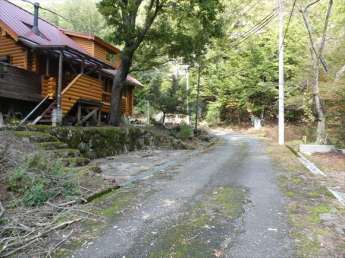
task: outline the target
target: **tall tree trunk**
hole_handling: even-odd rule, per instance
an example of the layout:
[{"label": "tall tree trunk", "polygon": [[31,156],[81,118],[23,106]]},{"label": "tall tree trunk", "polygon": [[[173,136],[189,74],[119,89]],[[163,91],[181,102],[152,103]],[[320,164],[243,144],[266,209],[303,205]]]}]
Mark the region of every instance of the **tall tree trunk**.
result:
[{"label": "tall tree trunk", "polygon": [[319,93],[319,69],[320,59],[322,55],[324,48],[326,39],[326,35],[332,6],[333,4],[333,0],[329,0],[329,3],[326,15],[323,33],[319,49],[316,48],[316,43],[313,32],[312,27],[309,20],[307,9],[311,6],[320,1],[321,0],[314,0],[305,7],[300,10],[302,14],[308,33],[311,45],[311,55],[313,62],[314,69],[313,78],[313,95],[316,109],[317,117],[317,143],[325,143],[326,139],[326,117],[324,111],[322,107],[320,98]]},{"label": "tall tree trunk", "polygon": [[121,117],[121,103],[123,91],[125,90],[125,86],[127,85],[127,76],[132,63],[132,55],[121,58],[123,59],[122,60],[122,61],[118,71],[114,78],[112,87],[110,103],[110,110],[108,116],[108,124],[111,125],[118,126],[120,125]]},{"label": "tall tree trunk", "polygon": [[314,59],[314,65],[313,86],[313,94],[315,106],[317,114],[317,142],[322,144],[325,143],[326,135],[325,131],[326,127],[326,119],[323,108],[322,109],[321,101],[319,95],[319,61]]}]

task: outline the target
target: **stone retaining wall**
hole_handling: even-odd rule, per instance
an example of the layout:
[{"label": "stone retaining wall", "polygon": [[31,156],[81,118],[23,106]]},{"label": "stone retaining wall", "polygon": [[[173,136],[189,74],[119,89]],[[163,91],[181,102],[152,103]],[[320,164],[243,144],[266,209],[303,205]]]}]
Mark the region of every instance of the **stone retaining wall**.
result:
[{"label": "stone retaining wall", "polygon": [[127,128],[105,127],[101,128],[97,127],[62,127],[40,126],[25,126],[22,130],[36,131],[40,132],[49,133],[54,136],[60,141],[68,144],[69,148],[78,149],[83,156],[91,159],[96,158],[101,158],[136,150],[143,149],[153,146],[158,148],[179,149],[193,149],[179,140],[167,136],[146,131],[140,128],[132,127]]}]

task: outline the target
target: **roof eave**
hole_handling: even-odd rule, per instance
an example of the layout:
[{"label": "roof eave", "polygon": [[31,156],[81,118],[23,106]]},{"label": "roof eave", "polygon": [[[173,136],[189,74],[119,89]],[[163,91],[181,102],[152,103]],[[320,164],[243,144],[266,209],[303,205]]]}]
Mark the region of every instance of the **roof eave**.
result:
[{"label": "roof eave", "polygon": [[16,41],[18,41],[19,37],[4,21],[0,19],[0,27],[4,29],[5,32],[9,35]]},{"label": "roof eave", "polygon": [[29,42],[30,40],[20,37],[19,40],[20,41],[24,44],[34,49],[49,50],[68,50],[75,53],[80,56],[93,61],[104,66],[104,67],[108,67],[112,69],[116,69],[116,67],[109,64],[96,58],[81,52],[75,49],[65,45],[35,45],[34,42],[32,43]]}]

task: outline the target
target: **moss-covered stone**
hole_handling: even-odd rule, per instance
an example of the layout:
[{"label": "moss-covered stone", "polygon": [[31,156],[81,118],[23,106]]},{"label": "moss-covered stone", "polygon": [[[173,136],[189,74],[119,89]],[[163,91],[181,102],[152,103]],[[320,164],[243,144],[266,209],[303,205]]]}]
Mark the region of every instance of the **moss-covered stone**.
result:
[{"label": "moss-covered stone", "polygon": [[48,150],[63,149],[68,148],[68,145],[67,144],[62,142],[57,142],[58,141],[54,142],[48,142],[36,143],[36,146],[43,149]]},{"label": "moss-covered stone", "polygon": [[[120,154],[141,149],[147,146],[154,146],[175,149],[194,149],[192,147],[179,140],[174,139],[170,137],[156,133],[144,131],[143,129],[129,126],[125,128],[109,127],[73,127],[69,126],[65,127],[55,127],[38,125],[40,126],[26,126],[24,130],[30,130],[32,134],[40,135],[53,136],[59,141],[67,144],[69,148],[78,149],[82,155],[90,159],[99,158]],[[41,145],[50,149],[55,149],[47,144],[48,145]]]},{"label": "moss-covered stone", "polygon": [[19,137],[23,138],[24,141],[25,141],[24,139],[27,139],[27,141],[32,142],[38,143],[45,142],[50,142],[57,141],[57,138],[48,133],[35,132],[27,131],[8,131],[18,136]]},{"label": "moss-covered stone", "polygon": [[61,157],[66,157],[64,158],[71,157],[78,157],[80,153],[78,149],[55,149],[57,150],[53,150],[53,152],[56,156]]},{"label": "moss-covered stone", "polygon": [[64,158],[60,160],[66,165],[74,165],[81,166],[86,165],[91,162],[90,161],[88,158],[80,157],[74,157],[70,158]]}]

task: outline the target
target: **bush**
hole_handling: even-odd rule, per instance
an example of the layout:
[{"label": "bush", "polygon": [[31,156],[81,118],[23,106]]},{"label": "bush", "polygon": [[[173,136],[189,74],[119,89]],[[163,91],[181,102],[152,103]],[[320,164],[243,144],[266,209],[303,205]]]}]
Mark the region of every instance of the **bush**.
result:
[{"label": "bush", "polygon": [[193,129],[186,124],[183,124],[180,130],[177,134],[177,138],[179,138],[183,140],[188,140],[191,136],[191,132],[192,134]]},{"label": "bush", "polygon": [[[69,199],[74,196],[80,193],[77,186],[72,180],[73,174],[69,173],[70,168],[64,166],[60,160],[56,160],[46,153],[35,153],[34,155],[22,160],[19,168],[15,168],[7,173],[7,184],[10,191],[17,193],[16,199],[21,200],[21,203],[27,206],[32,206],[41,205],[53,196],[58,196]],[[16,206],[20,204],[19,201]]]},{"label": "bush", "polygon": [[210,126],[214,126],[217,125],[220,121],[220,117],[221,103],[217,102],[209,102],[206,116],[206,120]]},{"label": "bush", "polygon": [[25,192],[24,197],[24,201],[25,205],[30,206],[40,205],[44,203],[50,196],[51,194],[50,192],[45,190],[43,184],[38,184],[33,186],[31,186],[33,187],[29,190]]}]

